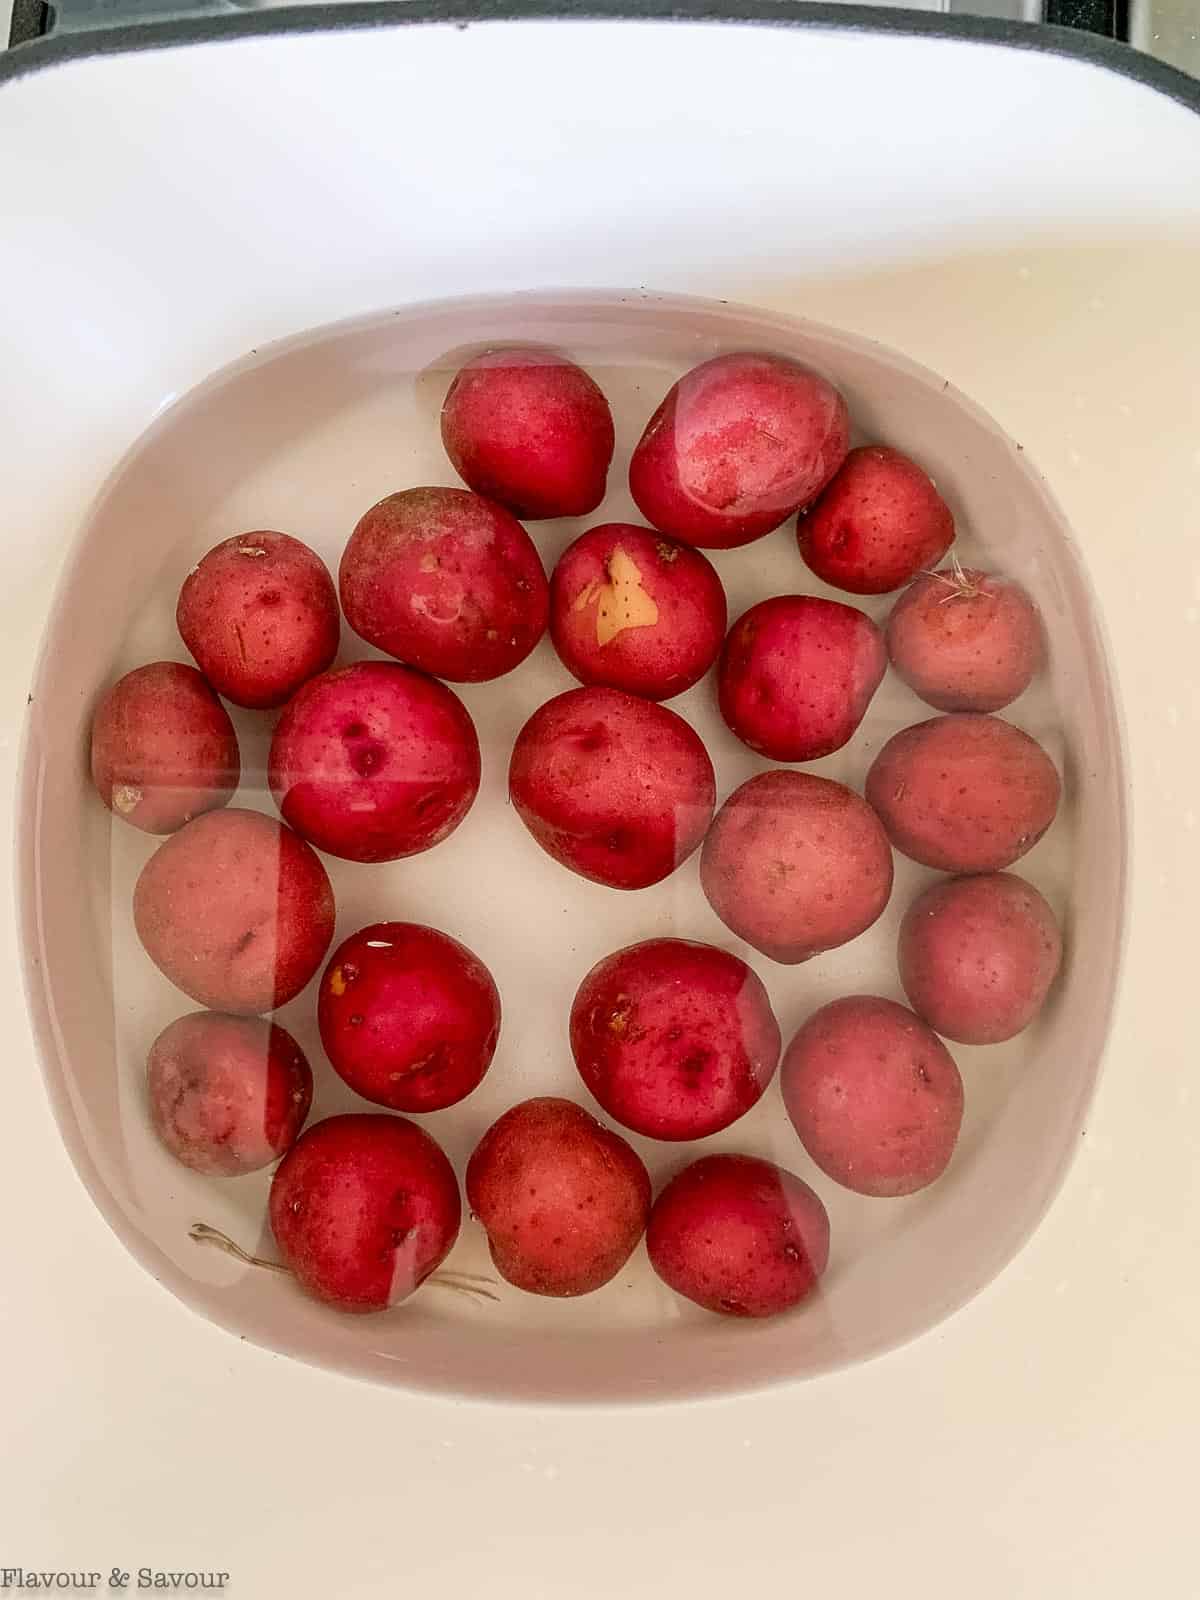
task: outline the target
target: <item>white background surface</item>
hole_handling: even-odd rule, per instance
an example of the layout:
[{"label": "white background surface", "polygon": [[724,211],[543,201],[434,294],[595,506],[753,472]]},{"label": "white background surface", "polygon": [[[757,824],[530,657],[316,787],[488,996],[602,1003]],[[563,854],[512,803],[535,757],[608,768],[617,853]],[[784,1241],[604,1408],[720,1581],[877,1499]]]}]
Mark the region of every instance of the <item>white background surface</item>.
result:
[{"label": "white background surface", "polygon": [[[993,409],[1043,466],[1087,546],[1125,685],[1137,804],[1136,891],[1126,997],[1082,1151],[1059,1202],[1013,1266],[969,1308],[912,1347],[846,1374],[750,1400],[617,1414],[456,1407],[329,1378],[242,1345],[187,1315],[120,1250],[79,1187],[58,1141],[22,1026],[11,921],[0,935],[8,1041],[0,1186],[5,1271],[0,1276],[0,1566],[228,1569],[235,1597],[358,1596],[711,1600],[736,1592],[930,1600],[1193,1600],[1200,1146],[1195,1127],[1194,948],[1197,569],[1194,508],[1200,479],[1195,131],[1182,111],[1138,99],[1139,140],[1129,141],[1129,107],[1098,76],[1047,83],[1036,60],[989,84],[966,83],[948,127],[970,127],[999,165],[981,176],[962,137],[920,169],[928,216],[888,201],[913,176],[890,165],[936,90],[918,65],[894,78],[866,44],[853,81],[859,108],[901,83],[906,110],[889,139],[823,101],[821,51],[796,70],[787,116],[825,112],[838,149],[861,132],[863,187],[827,195],[818,220],[764,211],[761,235],[718,240],[724,258],[667,262],[672,230],[660,229],[657,283],[797,310],[905,347]],[[380,192],[366,165],[321,188],[345,226],[299,206],[237,274],[223,253],[193,260],[187,217],[164,191],[149,234],[123,234],[118,271],[89,256],[95,307],[80,306],[71,251],[33,253],[78,325],[24,329],[18,362],[0,367],[0,411],[47,424],[4,456],[0,495],[10,553],[0,632],[3,792],[10,790],[28,670],[62,541],[101,471],[164,390],[127,385],[129,361],[158,362],[179,317],[126,283],[125,261],[165,273],[191,311],[169,357],[181,385],[254,340],[250,327],[190,288],[231,293],[271,258],[277,294],[256,299],[257,334],[275,332],[407,295],[404,217],[385,241],[389,278],[355,246]],[[15,204],[78,177],[61,208],[68,217],[144,216],[145,189],[109,194],[69,118],[83,87],[0,130],[0,160],[16,138],[45,160]],[[1032,238],[1034,222],[1062,213],[1057,174],[1101,227],[1087,245]],[[1087,117],[1112,136],[1090,177],[1080,166],[1090,142],[1063,140],[1051,170],[1034,157],[1048,117],[1061,134]],[[338,76],[334,51],[288,58],[298,120]],[[229,161],[218,210],[233,218],[269,203],[254,164]],[[130,112],[128,174],[147,142],[144,105],[109,77],[102,100]],[[189,73],[215,97],[220,81],[191,57],[168,100],[186,117]],[[1019,193],[1029,224],[988,229],[993,207]],[[469,258],[447,252],[443,292],[471,288]],[[609,281],[634,280],[625,238],[603,263]],[[348,96],[365,141],[382,100]],[[863,249],[859,271],[834,270],[836,249]],[[356,88],[380,50],[354,58]]]}]

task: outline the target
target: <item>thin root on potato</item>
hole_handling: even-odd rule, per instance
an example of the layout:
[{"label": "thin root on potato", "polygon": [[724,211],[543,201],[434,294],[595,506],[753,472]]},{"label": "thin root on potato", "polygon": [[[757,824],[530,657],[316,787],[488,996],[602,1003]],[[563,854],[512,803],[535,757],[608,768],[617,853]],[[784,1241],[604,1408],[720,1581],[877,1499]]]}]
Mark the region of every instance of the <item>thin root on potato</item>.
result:
[{"label": "thin root on potato", "polygon": [[[287,1276],[292,1275],[285,1264],[249,1253],[221,1231],[203,1222],[195,1222],[188,1229],[188,1237],[195,1242],[212,1245],[248,1266],[265,1269]],[[484,1275],[460,1271],[435,1273],[425,1280],[426,1285],[447,1289],[473,1299],[484,1299],[498,1302],[499,1298],[490,1288],[496,1281]]]}]

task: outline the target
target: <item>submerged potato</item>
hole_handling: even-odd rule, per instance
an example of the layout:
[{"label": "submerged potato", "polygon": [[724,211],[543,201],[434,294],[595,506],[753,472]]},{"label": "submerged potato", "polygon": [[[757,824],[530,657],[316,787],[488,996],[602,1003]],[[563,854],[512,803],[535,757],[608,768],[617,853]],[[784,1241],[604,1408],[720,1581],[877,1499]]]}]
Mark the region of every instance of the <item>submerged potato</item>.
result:
[{"label": "submerged potato", "polygon": [[1049,756],[1032,737],[997,717],[962,712],[931,719],[896,733],[882,748],[868,772],[865,790],[896,848],[924,865],[955,873],[991,872],[1010,866],[1036,844],[1055,819],[1061,792],[1060,778]]},{"label": "submerged potato", "polygon": [[614,445],[614,427],[608,404],[599,387],[580,366],[551,350],[531,345],[488,350],[465,364],[450,385],[441,412],[441,438],[451,462],[469,487],[528,519],[582,516],[594,510],[603,498]]},{"label": "submerged potato", "polygon": [[524,725],[514,744],[508,783],[514,807],[536,841],[561,864],[596,882],[623,889],[643,888],[663,880],[698,847],[713,816],[716,777],[705,747],[690,725],[669,709],[610,688],[589,687],[565,692],[542,705]]},{"label": "submerged potato", "polygon": [[147,1060],[147,1091],[153,1124],[161,1142],[177,1160],[194,1171],[213,1176],[239,1176],[268,1166],[291,1147],[306,1119],[312,1101],[312,1072],[302,1051],[286,1029],[258,1018],[201,1011],[175,1019],[154,1041]]},{"label": "submerged potato", "polygon": [[738,1154],[711,1154],[692,1163],[670,1181],[655,1201],[647,1232],[647,1247],[653,1269],[674,1291],[710,1311],[738,1317],[763,1318],[793,1308],[813,1292],[828,1263],[830,1240],[829,1218],[817,1194],[802,1179],[764,1159]]},{"label": "submerged potato", "polygon": [[418,1125],[399,1117],[370,1113],[333,1116],[308,1128],[285,1157],[274,1175],[269,1198],[269,1221],[283,1261],[305,1292],[345,1312],[370,1314],[406,1300],[444,1260],[456,1240],[461,1220],[461,1198],[453,1168],[436,1141]]},{"label": "submerged potato", "polygon": [[299,993],[317,971],[332,938],[335,912],[332,886],[316,853],[290,829],[257,812],[232,808],[199,816],[160,846],[140,873],[134,893],[134,926],[147,955],[172,982],[203,1006],[237,1014],[263,1013],[282,1005]]},{"label": "submerged potato", "polygon": [[701,885],[713,909],[729,929],[775,961],[792,965],[851,940],[871,926],[887,904],[893,881],[893,859],[883,828],[868,803],[844,785],[811,774],[776,770],[753,777],[733,792],[719,812],[704,843],[700,866]]},{"label": "submerged potato", "polygon": [[284,710],[272,740],[269,763],[269,787],[286,821],[314,845],[338,857],[363,862],[387,861],[423,852],[447,838],[462,821],[478,793],[481,769],[479,744],[471,717],[457,696],[442,683],[394,663],[366,661],[321,675],[306,685]]},{"label": "submerged potato", "polygon": [[339,570],[340,596],[348,624],[366,641],[387,654],[436,677],[455,682],[482,682],[510,672],[529,655],[546,629],[549,589],[538,552],[526,531],[504,507],[463,489],[414,488],[384,498],[359,520],[344,551]]},{"label": "submerged potato", "polygon": [[953,516],[929,477],[915,462],[890,447],[874,445],[853,449],[815,504],[799,516],[797,534],[801,554],[812,571],[829,585],[857,594],[877,594],[899,588],[918,572],[936,566],[956,536]]},{"label": "submerged potato", "polygon": [[963,1087],[956,1065],[943,1044],[917,1016],[899,1004],[876,996],[858,995],[837,1000],[814,1012],[786,1048],[781,1068],[781,1086],[788,1115],[809,1156],[833,1179],[858,1193],[879,1197],[907,1195],[925,1187],[942,1174],[953,1155],[963,1113]]},{"label": "submerged potato", "polygon": [[90,751],[91,775],[98,794],[110,811],[141,830],[155,834],[172,833],[196,816],[228,804],[240,780],[239,748],[232,722],[213,690],[197,670],[181,663],[162,661],[137,668],[123,676],[101,699],[93,720]]},{"label": "submerged potato", "polygon": [[700,1138],[727,1127],[758,1101],[775,1071],[782,1038],[765,988],[752,969],[735,956],[711,945],[662,937],[635,944],[606,957],[589,972],[578,989],[570,1014],[571,1047],[580,1076],[602,1107],[626,1128],[665,1141]]},{"label": "submerged potato", "polygon": [[912,1007],[937,1033],[970,1045],[1003,1042],[1023,1030],[1038,1014],[1059,970],[1063,941],[1052,909],[1034,886],[1007,872],[940,881],[918,896],[906,913],[899,933],[898,962],[901,981]]},{"label": "submerged potato", "polygon": [[824,378],[788,358],[752,352],[724,354],[694,367],[673,386],[652,417],[634,451],[629,468],[630,489],[641,513],[654,527],[686,543],[705,548],[731,548],[748,543],[774,529],[822,488],[846,457],[850,419],[843,397]]},{"label": "submerged potato", "polygon": [[560,1098],[544,1097],[527,1100],[506,1112],[484,1134],[467,1164],[466,1191],[470,1208],[486,1230],[492,1259],[505,1280],[531,1293],[565,1298],[591,1292],[611,1280],[628,1259],[643,1234],[650,1208],[651,1184],[643,1162],[623,1139],[603,1126],[579,1106]]},{"label": "submerged potato", "polygon": [[650,529],[613,522],[589,530],[565,550],[552,574],[550,627],[554,645],[564,665],[580,682],[614,687],[655,701],[669,699],[689,688],[709,670],[720,651],[727,615],[725,593],[714,568],[699,552]]},{"label": "submerged potato", "polygon": [[995,712],[1016,699],[1034,678],[1045,656],[1040,614],[1024,588],[1010,579],[957,565],[918,576],[895,604],[887,625],[887,641],[892,667],[922,700],[942,711]]},{"label": "submerged potato", "polygon": [[783,595],[752,606],[731,628],[721,659],[718,678],[719,708],[730,729],[753,750],[775,761],[808,762],[836,752],[853,737],[884,674],[888,659],[881,634],[869,617],[853,607],[813,596]]},{"label": "submerged potato", "polygon": [[479,1086],[494,1056],[500,1029],[500,998],[490,972],[472,952],[445,933],[415,923],[383,922],[358,930],[337,947],[323,976],[318,995],[318,1018],[322,1042],[335,1070],[356,1092],[375,1103],[410,1113],[432,1112],[456,1103]]},{"label": "submerged potato", "polygon": [[260,709],[281,706],[305,681],[328,668],[336,655],[341,631],[338,604],[330,573],[315,552],[300,541],[278,531],[258,530],[224,540],[206,554],[182,584],[175,617],[183,641],[212,685],[235,705]]}]

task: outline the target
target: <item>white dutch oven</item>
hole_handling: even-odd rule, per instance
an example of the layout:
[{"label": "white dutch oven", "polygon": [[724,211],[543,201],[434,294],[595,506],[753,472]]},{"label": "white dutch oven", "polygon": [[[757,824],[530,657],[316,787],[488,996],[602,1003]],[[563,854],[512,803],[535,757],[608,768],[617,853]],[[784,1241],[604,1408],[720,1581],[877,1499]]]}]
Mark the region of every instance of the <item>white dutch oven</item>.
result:
[{"label": "white dutch oven", "polygon": [[[401,1384],[495,1397],[617,1399],[727,1392],[821,1371],[923,1331],[995,1275],[1033,1229],[1078,1148],[1067,1197],[1081,1250],[1129,1228],[1154,1252],[1156,1219],[1185,1217],[1195,1247],[1196,1137],[1188,1122],[1189,899],[1200,862],[1195,793],[1200,575],[1193,549],[1200,468],[1200,93],[1166,68],[1070,35],[829,7],[747,6],[677,18],[589,5],[586,10],[346,7],[135,30],[19,52],[0,81],[0,189],[8,208],[0,255],[7,327],[0,468],[9,569],[4,590],[5,755],[18,834],[15,887],[32,1029],[26,1029],[14,933],[6,967],[12,1093],[37,1123],[39,1052],[63,1137],[80,1175],[116,1233],[154,1274],[211,1318],[278,1349]],[[977,1118],[951,1179],[887,1215],[834,1205],[844,1258],[804,1316],[752,1329],[678,1311],[641,1266],[590,1305],[547,1306],[514,1293],[495,1312],[425,1300],[398,1315],[348,1323],[186,1241],[196,1215],[255,1242],[263,1188],[193,1190],[152,1149],[137,1098],[140,1056],[180,1001],[136,967],[125,902],[143,844],[110,832],[85,786],[84,733],[97,685],[146,654],[179,653],[159,618],[187,563],[234,526],[283,525],[334,556],[356,513],[385,491],[440,472],[426,436],[434,364],[455,345],[547,329],[611,372],[626,451],[664,376],[712,348],[770,343],[810,358],[844,384],[861,421],[930,460],[981,552],[1034,575],[1054,640],[1055,672],[1023,721],[1057,740],[1071,804],[1041,870],[1066,918],[1072,956],[1058,1002],[1032,1047],[973,1062]],[[455,856],[341,881],[341,930],[421,904],[495,963],[508,1004],[507,1051],[469,1113],[434,1129],[459,1159],[495,1111],[525,1093],[577,1088],[539,1013],[561,1013],[590,961],[645,929],[645,915],[565,884],[503,817],[497,769]],[[827,995],[876,980],[895,924],[813,976],[771,978],[785,1031]],[[519,688],[473,700],[493,768],[531,705],[564,684],[548,654]],[[799,581],[778,540],[723,568],[733,605]],[[656,931],[690,928],[703,902],[678,884],[655,903]],[[20,1194],[45,1183],[45,1137],[15,1155]],[[754,1119],[720,1143],[786,1154]],[[270,342],[367,312],[330,336],[265,351]],[[922,714],[894,685],[882,713],[892,727]],[[67,553],[80,530],[39,663],[36,654]],[[1084,1120],[1102,1050],[1109,1064],[1095,1120]],[[232,374],[168,411],[215,370],[246,356]],[[1124,884],[1129,934],[1113,1010]],[[454,1264],[487,1261],[469,1229]],[[743,775],[729,739],[726,789]],[[743,302],[755,313],[671,297]]]}]

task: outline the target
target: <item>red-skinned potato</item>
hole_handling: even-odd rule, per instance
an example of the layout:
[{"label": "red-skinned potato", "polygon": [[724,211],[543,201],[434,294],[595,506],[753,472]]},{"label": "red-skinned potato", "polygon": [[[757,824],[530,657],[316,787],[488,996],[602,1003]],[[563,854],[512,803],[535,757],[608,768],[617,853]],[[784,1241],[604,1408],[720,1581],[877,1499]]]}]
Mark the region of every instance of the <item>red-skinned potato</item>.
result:
[{"label": "red-skinned potato", "polygon": [[791,360],[764,353],[734,353],[713,358],[692,369],[672,387],[644,430],[630,463],[629,483],[634,500],[648,523],[677,539],[704,548],[731,548],[745,544],[771,531],[820,491],[845,458],[849,437],[849,416],[842,396],[822,377]]},{"label": "red-skinned potato", "polygon": [[899,932],[898,963],[902,985],[914,1010],[938,1033],[957,1042],[988,1045],[1010,1039],[1028,1026],[1041,1009],[1061,963],[1062,939],[1053,911],[1038,891],[1015,874],[996,873],[938,882],[921,894],[907,910]]},{"label": "red-skinned potato", "polygon": [[798,1177],[766,1160],[741,1154],[713,1154],[693,1162],[669,1182],[655,1201],[647,1231],[647,1247],[653,1269],[672,1290],[710,1311],[738,1317],[763,1318],[787,1311],[811,1294],[828,1263],[830,1239],[829,1218],[817,1194]]},{"label": "red-skinned potato", "polygon": [[993,872],[1006,868],[1030,850],[1054,821],[1060,797],[1060,776],[1042,747],[1032,737],[999,718],[964,712],[931,719],[897,733],[882,748],[868,772],[865,791],[895,847],[922,864],[955,873]]},{"label": "red-skinned potato", "polygon": [[462,822],[478,791],[481,767],[479,744],[471,718],[460,700],[444,685],[409,668],[390,663],[367,661],[326,673],[308,683],[287,706],[276,728],[269,757],[269,787],[286,821],[320,849],[351,861],[380,862],[423,852],[446,838]]},{"label": "red-skinned potato", "polygon": [[613,689],[590,687],[565,692],[542,705],[525,724],[515,742],[510,765],[510,793],[515,809],[537,842],[560,863],[585,877],[618,889],[639,889],[661,881],[698,847],[712,818],[715,801],[715,775],[705,747],[690,725],[671,710]]},{"label": "red-skinned potato", "polygon": [[614,428],[609,406],[601,390],[581,367],[552,351],[535,347],[511,347],[486,352],[467,363],[454,378],[443,403],[441,422],[442,441],[452,464],[470,488],[499,502],[522,518],[537,519],[587,515],[601,503],[614,446]]},{"label": "red-skinned potato", "polygon": [[412,1113],[435,1111],[460,1101],[480,1083],[493,1058],[500,1030],[500,997],[488,970],[464,945],[435,929],[412,923],[386,922],[368,926],[344,940],[331,957],[318,992],[318,1018],[322,1042],[334,1069],[360,1096],[392,1109]]},{"label": "red-skinned potato", "polygon": [[340,561],[339,590],[347,621],[357,634],[381,651],[431,675],[454,682],[481,682],[507,674],[530,654],[546,629],[549,591],[539,555],[526,531],[505,508],[465,489],[417,488],[390,495],[366,512],[356,526]]},{"label": "red-skinned potato", "polygon": [[757,775],[736,789],[721,808],[704,843],[700,865],[701,886],[715,912],[730,930],[775,961],[792,965],[857,937],[881,915],[891,892],[894,865],[886,834],[868,803],[844,785],[806,773],[776,770]]},{"label": "red-skinned potato", "polygon": [[780,1082],[787,1114],[808,1154],[829,1177],[857,1193],[877,1197],[903,1196],[926,1187],[943,1173],[953,1154],[963,1114],[963,1087],[956,1065],[943,1044],[917,1016],[896,1002],[872,996],[851,996],[829,1003],[811,1016],[785,1050]]},{"label": "red-skinned potato", "polygon": [[144,832],[170,834],[197,815],[227,805],[240,780],[240,758],[236,734],[227,712],[203,676],[193,668],[176,662],[157,662],[135,669],[123,677],[103,696],[93,719],[90,755],[92,780],[107,809]]},{"label": "red-skinned potato", "polygon": [[153,1126],[164,1147],[186,1167],[209,1176],[239,1176],[268,1166],[291,1147],[305,1122],[312,1100],[312,1072],[302,1051],[286,1029],[258,1018],[201,1011],[175,1019],[154,1041],[147,1060],[147,1090]]},{"label": "red-skinned potato", "polygon": [[198,817],[161,845],[143,868],[134,892],[134,921],[138,937],[154,964],[192,999],[212,1009],[244,1015],[265,1012],[286,1003],[306,985],[321,964],[332,938],[335,912],[332,886],[318,857],[301,838],[269,817],[237,807]]},{"label": "red-skinned potato", "polygon": [[854,735],[886,669],[887,657],[881,633],[869,617],[851,606],[812,596],[778,596],[753,606],[732,626],[722,654],[718,677],[719,704],[723,718],[734,733],[754,751],[775,761],[802,762],[818,759],[840,749]]},{"label": "red-skinned potato", "polygon": [[756,975],[740,958],[709,945],[665,937],[635,944],[606,957],[587,974],[575,996],[570,1016],[571,1048],[582,1079],[604,1110],[631,1131],[663,1140],[699,1139],[729,1126],[759,1100],[777,1066],[782,1038],[766,990]]},{"label": "red-skinned potato", "polygon": [[175,620],[181,637],[210,683],[232,703],[248,708],[271,708],[283,704],[304,682],[330,666],[338,649],[340,624],[337,599],[328,570],[318,556],[303,543],[282,532],[260,530],[227,539],[210,550],[186,578],[179,595]]},{"label": "red-skinned potato", "polygon": [[461,1197],[452,1166],[435,1140],[416,1124],[392,1115],[365,1113],[331,1117],[307,1129],[283,1160],[274,1175],[269,1198],[269,1220],[283,1261],[306,1293],[351,1314],[381,1311],[408,1298],[445,1259],[457,1237],[461,1221]]},{"label": "red-skinned potato", "polygon": [[557,1298],[588,1294],[611,1280],[626,1262],[643,1234],[650,1208],[651,1184],[643,1163],[627,1143],[571,1101],[544,1096],[515,1105],[488,1129],[469,1160],[465,1188],[470,1209],[486,1230],[492,1261],[506,1281],[529,1292]]},{"label": "red-skinned potato", "polygon": [[564,551],[551,577],[550,629],[555,648],[564,665],[581,683],[606,685],[661,702],[681,693],[702,678],[718,657],[728,615],[724,588],[712,565],[698,551],[644,527],[612,522],[587,531]]},{"label": "red-skinned potato", "polygon": [[850,451],[843,464],[814,505],[801,513],[797,528],[800,551],[811,570],[826,583],[854,594],[875,594],[897,589],[920,571],[935,567],[955,538],[954,517],[924,470],[898,451],[882,446],[867,446]]},{"label": "red-skinned potato", "polygon": [[1044,660],[1044,641],[1039,613],[1026,591],[1012,580],[954,564],[949,568],[918,576],[895,604],[887,624],[886,636],[890,660],[897,673],[922,700],[942,711],[995,712],[1013,702],[1031,682]]}]

